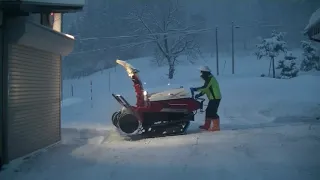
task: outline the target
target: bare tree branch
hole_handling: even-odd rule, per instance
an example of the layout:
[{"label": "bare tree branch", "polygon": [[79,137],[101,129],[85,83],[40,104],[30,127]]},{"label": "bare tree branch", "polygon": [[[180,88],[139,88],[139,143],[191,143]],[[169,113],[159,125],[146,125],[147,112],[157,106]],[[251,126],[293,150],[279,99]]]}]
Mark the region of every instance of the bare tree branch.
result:
[{"label": "bare tree branch", "polygon": [[155,26],[159,28],[158,29],[162,32],[166,32],[164,28],[162,27],[161,26],[159,20],[156,19],[154,14],[151,12],[148,13],[149,17],[153,18],[152,19],[152,21]]},{"label": "bare tree branch", "polygon": [[174,23],[172,22],[178,22],[175,19],[174,15],[177,11],[178,12],[179,7],[178,2],[178,0],[176,0],[176,2],[173,6],[171,1],[171,6],[169,6],[169,12],[166,20],[165,21],[164,25],[165,23],[165,25],[164,29],[167,30],[170,24]]},{"label": "bare tree branch", "polygon": [[[130,14],[130,20],[133,20],[141,25],[143,30],[142,31],[140,27],[134,30],[140,32],[145,30],[151,41],[152,39],[156,46],[154,57],[158,65],[163,64],[163,60],[166,60],[166,62],[169,66],[169,73],[168,75],[171,80],[175,71],[175,65],[179,62],[178,57],[184,54],[189,58],[189,56],[194,59],[201,53],[199,46],[194,40],[193,34],[197,33],[199,30],[193,29],[198,25],[189,26],[185,26],[183,22],[179,20],[179,16],[181,12],[179,10],[180,6],[179,5],[178,0],[168,0],[171,2],[169,6],[165,6],[163,7],[168,8],[167,15],[162,18],[151,10],[146,6],[140,11],[135,11]],[[164,12],[163,8],[160,14]]]},{"label": "bare tree branch", "polygon": [[154,33],[153,31],[147,24],[144,20],[143,17],[144,19],[144,12],[145,8],[139,13],[131,13],[131,17],[134,17],[135,19],[136,20],[142,24],[143,26],[148,32],[152,38],[156,42],[157,46],[162,52],[163,53],[167,56],[169,56],[162,46],[161,45],[159,41],[159,39],[158,35],[153,35]]}]

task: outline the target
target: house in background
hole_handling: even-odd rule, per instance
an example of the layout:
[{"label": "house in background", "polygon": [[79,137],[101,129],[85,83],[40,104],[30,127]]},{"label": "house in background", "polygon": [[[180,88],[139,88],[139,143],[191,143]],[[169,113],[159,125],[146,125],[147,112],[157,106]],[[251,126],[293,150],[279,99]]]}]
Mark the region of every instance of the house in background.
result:
[{"label": "house in background", "polygon": [[40,149],[53,145],[61,140],[61,120],[60,116],[61,88],[61,57],[67,55],[73,50],[74,40],[72,36],[61,33],[62,23],[62,13],[74,12],[82,10],[86,0],[15,0],[7,1],[0,0],[0,53],[1,61],[0,65],[1,69],[0,78],[1,85],[0,96],[1,109],[0,114],[0,165],[8,163],[13,160],[27,155]]},{"label": "house in background", "polygon": [[309,39],[316,42],[320,42],[320,8],[314,12],[310,18],[309,22],[305,29],[305,35],[307,35]]}]

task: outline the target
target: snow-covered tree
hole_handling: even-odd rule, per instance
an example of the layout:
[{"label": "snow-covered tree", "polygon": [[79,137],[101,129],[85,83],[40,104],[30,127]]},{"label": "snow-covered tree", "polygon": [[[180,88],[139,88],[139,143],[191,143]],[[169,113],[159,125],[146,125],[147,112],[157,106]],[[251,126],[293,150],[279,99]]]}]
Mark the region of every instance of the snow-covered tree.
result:
[{"label": "snow-covered tree", "polygon": [[282,52],[286,52],[287,48],[286,43],[284,40],[284,37],[285,33],[283,32],[277,32],[273,31],[270,38],[266,38],[261,41],[261,43],[256,45],[257,49],[257,50],[255,53],[255,54],[259,60],[260,59],[264,57],[268,57],[270,58],[269,71],[269,77],[271,68],[272,65],[273,74],[273,78],[275,78],[275,58]]},{"label": "snow-covered tree", "polygon": [[293,55],[291,51],[290,51],[288,52],[287,52],[283,60],[279,60],[278,64],[277,69],[281,69],[280,77],[278,78],[284,79],[288,79],[296,77],[298,75],[299,69],[297,68],[296,61],[297,58]]},{"label": "snow-covered tree", "polygon": [[314,69],[320,71],[320,58],[318,54],[317,53],[317,49],[316,47],[312,45],[310,41],[302,41],[301,43],[303,51],[303,59],[301,63],[300,70],[305,71],[309,71]]}]

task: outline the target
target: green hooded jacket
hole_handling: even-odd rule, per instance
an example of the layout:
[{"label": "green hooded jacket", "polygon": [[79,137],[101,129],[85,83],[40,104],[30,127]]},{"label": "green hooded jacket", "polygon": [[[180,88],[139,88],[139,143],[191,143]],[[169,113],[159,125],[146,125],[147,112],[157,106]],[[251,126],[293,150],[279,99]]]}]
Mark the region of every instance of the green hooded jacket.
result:
[{"label": "green hooded jacket", "polygon": [[209,100],[220,99],[222,98],[221,95],[219,84],[214,76],[211,73],[207,75],[203,75],[202,77],[205,81],[204,85],[201,87],[195,88],[196,91],[200,91],[201,96],[202,95],[206,94]]}]

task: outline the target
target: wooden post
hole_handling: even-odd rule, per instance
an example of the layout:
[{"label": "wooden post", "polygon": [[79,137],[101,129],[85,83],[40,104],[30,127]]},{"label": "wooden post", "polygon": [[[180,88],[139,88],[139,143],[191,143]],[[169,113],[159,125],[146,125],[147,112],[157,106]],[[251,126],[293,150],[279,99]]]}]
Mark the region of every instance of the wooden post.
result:
[{"label": "wooden post", "polygon": [[218,27],[216,27],[215,35],[216,39],[216,65],[217,75],[219,75],[219,61],[218,46]]},{"label": "wooden post", "polygon": [[73,98],[74,94],[74,89],[72,83],[71,85],[71,95]]},{"label": "wooden post", "polygon": [[109,93],[111,90],[111,79],[110,75],[111,77],[111,72],[109,70],[108,73],[109,71],[108,76],[108,85]]},{"label": "wooden post", "polygon": [[90,96],[91,102],[91,108],[93,108],[93,98],[92,85],[92,79],[90,82],[90,94],[91,98]]},{"label": "wooden post", "polygon": [[232,22],[232,74],[234,74],[234,64],[235,66],[234,57],[234,22]]}]

